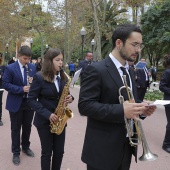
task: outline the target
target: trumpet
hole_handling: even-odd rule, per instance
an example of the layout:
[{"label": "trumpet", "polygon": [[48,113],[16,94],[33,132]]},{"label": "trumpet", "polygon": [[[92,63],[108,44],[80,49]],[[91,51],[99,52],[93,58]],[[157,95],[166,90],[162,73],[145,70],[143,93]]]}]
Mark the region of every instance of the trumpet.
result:
[{"label": "trumpet", "polygon": [[[137,146],[142,143],[143,150],[143,154],[142,155],[139,159],[141,161],[152,161],[156,160],[158,156],[157,155],[152,153],[150,150],[146,139],[145,136],[142,125],[139,119],[137,122],[135,119],[134,121],[133,119],[136,131],[136,132],[134,131],[133,126],[130,119],[124,118],[128,136],[129,137],[129,141],[131,146]],[[127,93],[129,101],[130,102],[134,101],[134,97],[132,91],[130,87],[128,87],[126,79],[126,75],[123,75],[122,77],[124,82],[124,86],[120,87],[119,90],[119,100],[120,104],[123,104],[124,102],[124,98],[121,94],[122,90],[125,89]]]}]

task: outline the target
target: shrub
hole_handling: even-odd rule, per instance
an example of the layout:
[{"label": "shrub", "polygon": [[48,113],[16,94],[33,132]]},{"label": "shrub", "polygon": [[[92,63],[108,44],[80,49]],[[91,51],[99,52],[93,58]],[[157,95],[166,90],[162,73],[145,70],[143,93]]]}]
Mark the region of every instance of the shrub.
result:
[{"label": "shrub", "polygon": [[158,100],[162,100],[163,98],[163,93],[159,90],[147,90],[146,94],[145,95],[145,100],[153,101]]}]

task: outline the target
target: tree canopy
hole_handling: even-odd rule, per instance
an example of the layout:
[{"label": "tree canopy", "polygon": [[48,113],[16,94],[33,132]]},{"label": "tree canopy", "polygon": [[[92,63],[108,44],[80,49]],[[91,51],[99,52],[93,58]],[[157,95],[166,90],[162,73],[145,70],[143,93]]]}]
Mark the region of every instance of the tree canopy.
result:
[{"label": "tree canopy", "polygon": [[169,45],[170,43],[170,1],[168,0],[167,0],[162,3],[158,3],[150,8],[142,17],[141,19],[141,23],[143,32],[143,40],[145,44],[146,47],[145,50],[147,52],[151,65],[153,64],[157,64],[157,66],[159,61],[165,53],[170,53]]}]

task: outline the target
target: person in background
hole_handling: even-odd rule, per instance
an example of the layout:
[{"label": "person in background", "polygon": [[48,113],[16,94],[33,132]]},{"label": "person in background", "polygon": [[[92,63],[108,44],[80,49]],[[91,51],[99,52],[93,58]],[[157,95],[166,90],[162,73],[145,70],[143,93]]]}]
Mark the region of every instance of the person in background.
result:
[{"label": "person in background", "polygon": [[136,70],[135,66],[134,61],[128,61],[128,63],[129,67],[133,68],[135,77],[135,80],[137,80]]},{"label": "person in background", "polygon": [[8,61],[8,65],[14,63],[15,62],[15,58],[13,57]]},{"label": "person in background", "polygon": [[70,73],[68,74],[72,77],[74,77],[74,74],[76,70],[76,66],[71,60],[69,65],[68,65]]},{"label": "person in background", "polygon": [[[156,66],[152,66],[150,70],[151,71],[151,75],[154,82],[156,82],[157,70]],[[156,86],[154,83],[153,86]]]},{"label": "person in background", "polygon": [[[113,48],[112,52],[103,60],[90,65],[85,69],[80,90],[78,105],[79,111],[81,115],[87,116],[87,124],[81,160],[87,164],[87,170],[129,170],[131,162],[132,154],[133,154],[137,160],[137,147],[130,145],[129,139],[127,136],[127,131],[125,127],[125,119],[131,119],[133,124],[133,119],[136,120],[139,115],[148,116],[155,112],[156,106],[147,107],[148,103],[135,103],[137,100],[137,92],[133,68],[129,67],[127,61],[135,61],[139,54],[143,48],[142,39],[142,32],[138,26],[129,24],[125,24],[116,28],[112,36]],[[125,87],[122,92],[125,102],[119,102],[119,89],[125,85],[122,76],[126,75],[128,85],[131,89],[134,96],[134,100],[129,99]],[[135,132],[135,127],[132,123],[132,128]]]},{"label": "person in background", "polygon": [[[148,86],[149,88],[149,73],[147,68],[145,67],[142,69],[137,69],[136,72],[137,80],[136,78],[137,90],[137,95],[139,101],[140,99],[141,103],[144,99],[145,94],[147,89]],[[140,61],[142,62],[146,62],[147,61],[143,58],[142,57]]]},{"label": "person in background", "polygon": [[37,72],[40,71],[41,71],[42,65],[42,58],[40,57],[38,57],[37,62],[35,64]]},{"label": "person in background", "polygon": [[[31,58],[32,52],[29,46],[23,46],[19,49],[18,54],[18,60],[15,62],[7,66],[3,75],[2,81],[3,87],[8,93],[6,103],[6,108],[9,112],[11,124],[11,130],[12,146],[11,151],[12,149],[13,156],[12,160],[14,165],[19,165],[20,163],[20,150],[21,152],[20,144],[22,147],[22,152],[26,154],[26,155],[30,157],[34,157],[34,153],[33,152],[30,148],[30,138],[32,122],[34,114],[34,111],[28,106],[27,101],[27,97],[30,87],[30,83],[32,82],[32,78],[35,73],[36,73],[36,69],[34,64],[29,63]],[[21,128],[22,130],[22,134],[20,134],[21,132]],[[27,68],[26,66],[28,66],[28,70]]]},{"label": "person in background", "polygon": [[80,75],[80,82],[81,80],[86,67],[91,64],[94,63],[93,58],[93,53],[91,52],[87,52],[84,60],[80,61],[80,62],[78,66],[78,70],[81,69],[82,69]]},{"label": "person in background", "polygon": [[[170,54],[167,54],[164,58],[163,65],[166,69],[163,74],[161,78],[159,87],[160,91],[162,91],[164,94],[164,100],[170,100]],[[166,105],[165,106],[165,110],[167,121],[165,136],[163,142],[162,149],[169,153],[170,153],[170,104]]]},{"label": "person in background", "polygon": [[60,99],[64,102],[62,106],[63,108],[65,103],[66,106],[74,100],[73,96],[71,94],[67,94],[66,91],[63,91],[64,87],[68,81],[64,71],[60,69],[63,65],[63,56],[62,52],[58,49],[54,49],[50,48],[46,53],[44,57],[44,61],[42,67],[42,71],[37,73],[34,77],[29,93],[28,98],[28,103],[31,108],[36,111],[35,115],[34,124],[36,126],[39,136],[41,144],[41,170],[60,170],[61,165],[64,152],[65,139],[66,127],[59,136],[54,133],[51,133],[50,128],[50,124],[58,122],[58,116],[54,113],[56,108],[59,107],[58,104]]},{"label": "person in background", "polygon": [[4,91],[2,87],[2,77],[5,70],[5,67],[7,66],[3,65],[3,57],[1,52],[0,54],[0,126],[3,126],[2,117],[2,103],[3,91]]}]

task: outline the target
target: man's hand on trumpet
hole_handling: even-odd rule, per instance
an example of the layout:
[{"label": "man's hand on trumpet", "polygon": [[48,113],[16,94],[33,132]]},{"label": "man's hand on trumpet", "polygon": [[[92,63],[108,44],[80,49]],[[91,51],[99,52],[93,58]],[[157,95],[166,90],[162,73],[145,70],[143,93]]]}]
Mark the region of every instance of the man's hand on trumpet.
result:
[{"label": "man's hand on trumpet", "polygon": [[139,115],[145,116],[149,116],[156,110],[156,106],[152,105],[153,106],[148,107],[148,103],[133,103],[135,102],[130,103],[129,101],[125,101],[123,104],[124,112],[125,117],[129,119],[139,120]]}]

